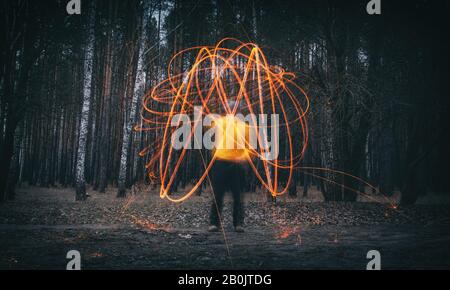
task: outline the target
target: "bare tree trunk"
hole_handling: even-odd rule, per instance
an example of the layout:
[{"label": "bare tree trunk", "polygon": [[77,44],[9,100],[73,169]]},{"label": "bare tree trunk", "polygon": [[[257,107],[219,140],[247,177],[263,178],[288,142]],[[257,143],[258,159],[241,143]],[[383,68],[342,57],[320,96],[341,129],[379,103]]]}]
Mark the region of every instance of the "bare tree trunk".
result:
[{"label": "bare tree trunk", "polygon": [[133,92],[133,96],[131,101],[129,118],[125,120],[123,130],[123,137],[122,141],[119,173],[118,182],[118,190],[117,197],[126,197],[126,183],[127,169],[129,161],[129,156],[131,142],[130,140],[133,122],[135,121],[138,101],[139,97],[145,88],[146,74],[144,68],[144,62],[145,54],[144,56],[147,21],[148,17],[148,4],[143,4],[145,5],[144,9],[139,42],[139,47],[137,69]]},{"label": "bare tree trunk", "polygon": [[86,199],[85,176],[85,170],[86,148],[89,118],[89,114],[91,106],[91,96],[92,74],[94,50],[95,34],[94,23],[95,25],[95,2],[92,0],[88,25],[89,25],[89,29],[86,49],[84,53],[85,54],[84,65],[83,101],[81,115],[81,120],[79,130],[79,137],[77,153],[76,168],[76,200],[81,201]]},{"label": "bare tree trunk", "polygon": [[14,150],[13,157],[10,164],[10,169],[8,177],[6,192],[6,199],[9,200],[13,200],[15,197],[15,190],[17,182],[19,178],[19,173],[20,161],[19,157],[20,149],[20,144],[23,132],[22,126],[21,125],[17,131],[21,131],[15,137],[14,146]]},{"label": "bare tree trunk", "polygon": [[[103,103],[101,109],[103,112],[103,116],[100,120],[100,124],[102,124],[102,130],[100,144],[101,148],[100,153],[100,163],[99,186],[99,192],[105,193],[108,181],[107,169],[110,163],[108,158],[110,151],[110,139],[111,95],[112,67],[112,42],[113,32],[108,27],[105,61],[104,69],[103,88],[102,94],[103,96]],[[112,13],[111,1],[109,4],[109,13],[108,22],[111,23]]]}]

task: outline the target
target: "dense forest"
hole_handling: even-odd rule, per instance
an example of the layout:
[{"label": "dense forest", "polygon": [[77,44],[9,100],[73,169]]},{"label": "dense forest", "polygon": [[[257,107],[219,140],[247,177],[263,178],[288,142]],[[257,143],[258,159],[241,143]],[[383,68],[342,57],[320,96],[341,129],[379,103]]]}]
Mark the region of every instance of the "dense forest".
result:
[{"label": "dense forest", "polygon": [[[151,184],[145,166],[149,157],[138,156],[143,147],[153,143],[154,135],[132,129],[139,123],[142,98],[148,90],[167,77],[167,66],[171,56],[183,49],[199,45],[214,45],[225,37],[256,43],[262,48],[270,62],[296,74],[296,81],[307,91],[312,103],[308,116],[310,143],[302,161],[303,166],[318,166],[344,171],[363,178],[378,187],[380,194],[390,195],[395,190],[402,191],[402,204],[413,204],[419,195],[427,192],[448,193],[446,181],[450,159],[448,147],[450,140],[449,127],[450,99],[448,86],[450,62],[449,1],[383,1],[382,15],[367,15],[366,1],[172,0],[114,0],[82,1],[82,15],[68,15],[66,11],[67,0],[42,1],[22,0],[13,1],[1,0],[0,140],[0,201],[14,199],[15,188],[25,183],[45,187],[60,186],[73,188],[77,201],[86,199],[86,186],[103,193],[109,187],[117,188],[117,197],[124,197],[133,184]],[[303,185],[305,195],[309,185],[319,186],[327,201],[355,201],[357,194],[345,188],[363,186],[345,175],[326,176],[340,184],[326,182],[297,169],[292,185]],[[196,164],[186,168],[178,182],[182,185],[189,183],[195,174]],[[189,66],[189,58],[174,64],[181,72]],[[248,183],[253,191],[257,181]],[[292,186],[291,195],[296,196],[296,187]]]}]

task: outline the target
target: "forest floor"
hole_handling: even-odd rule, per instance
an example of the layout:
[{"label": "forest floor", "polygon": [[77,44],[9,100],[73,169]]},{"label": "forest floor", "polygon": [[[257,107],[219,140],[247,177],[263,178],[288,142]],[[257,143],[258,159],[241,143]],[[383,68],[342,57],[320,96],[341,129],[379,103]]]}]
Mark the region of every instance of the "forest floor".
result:
[{"label": "forest floor", "polygon": [[210,205],[209,193],[193,197],[183,203],[173,203],[159,198],[156,193],[141,193],[122,199],[115,198],[115,190],[105,193],[91,192],[87,202],[75,202],[73,190],[53,188],[22,187],[18,189],[16,200],[0,205],[0,269],[65,269],[67,261],[66,254],[69,250],[77,250],[81,253],[82,269],[365,269],[368,261],[366,255],[369,250],[378,250],[381,255],[381,268],[386,269],[450,269],[450,204],[422,204],[406,207],[396,208],[384,203],[365,202],[345,203],[325,203],[314,197],[293,199],[288,197],[279,198],[275,204],[268,203],[260,195],[248,194],[246,198],[246,232],[235,233],[231,224],[231,201],[226,199],[223,217],[225,226],[223,232],[211,233],[206,231]]}]

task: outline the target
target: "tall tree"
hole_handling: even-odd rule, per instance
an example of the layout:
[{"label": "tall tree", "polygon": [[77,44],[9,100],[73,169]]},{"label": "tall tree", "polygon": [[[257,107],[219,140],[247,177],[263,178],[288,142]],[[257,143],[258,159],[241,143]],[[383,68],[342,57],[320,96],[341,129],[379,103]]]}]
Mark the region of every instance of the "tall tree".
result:
[{"label": "tall tree", "polygon": [[81,201],[86,199],[85,163],[87,143],[86,145],[88,131],[89,117],[91,106],[91,98],[92,76],[94,54],[95,32],[95,1],[92,1],[89,9],[88,32],[84,54],[84,59],[83,68],[84,72],[83,89],[83,99],[81,111],[81,117],[79,129],[78,144],[76,166],[76,200]]},{"label": "tall tree", "polygon": [[132,98],[130,106],[130,111],[128,119],[125,118],[123,129],[123,136],[122,141],[120,163],[118,181],[118,190],[117,197],[126,197],[126,182],[127,170],[129,162],[129,155],[131,142],[130,142],[132,126],[136,119],[137,105],[139,98],[143,93],[145,89],[146,74],[144,65],[145,57],[145,47],[147,35],[147,25],[148,21],[151,16],[150,11],[152,11],[149,3],[145,3],[143,9],[143,14],[141,24],[139,41],[137,69]]}]

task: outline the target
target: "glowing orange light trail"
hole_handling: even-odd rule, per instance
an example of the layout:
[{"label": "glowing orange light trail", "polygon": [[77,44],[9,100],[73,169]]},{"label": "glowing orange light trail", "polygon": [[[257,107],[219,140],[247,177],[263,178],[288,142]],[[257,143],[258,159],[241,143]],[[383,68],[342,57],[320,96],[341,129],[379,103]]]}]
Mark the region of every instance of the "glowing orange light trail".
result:
[{"label": "glowing orange light trail", "polygon": [[[238,112],[256,115],[263,114],[280,114],[279,127],[284,135],[283,143],[289,153],[287,160],[267,160],[263,158],[265,145],[258,129],[250,126],[250,130],[255,130],[259,149],[250,148],[245,139],[247,149],[245,154],[235,158],[240,159],[244,156],[263,186],[274,196],[282,194],[288,189],[293,170],[304,154],[308,141],[307,127],[305,117],[309,107],[309,100],[305,92],[293,82],[295,76],[276,66],[270,66],[260,48],[255,43],[243,43],[233,39],[223,39],[215,47],[199,46],[183,50],[174,55],[169,63],[166,79],[157,85],[143,98],[142,125],[135,128],[137,130],[156,131],[159,138],[150,146],[141,151],[140,155],[152,154],[146,166],[150,179],[158,176],[161,185],[160,196],[176,202],[185,200],[195,192],[207,176],[214,163],[223,153],[214,154],[191,190],[180,197],[175,198],[169,195],[177,174],[185,162],[186,148],[177,151],[173,149],[171,138],[174,128],[170,126],[175,114],[192,114],[194,106],[201,106],[204,114],[234,115]],[[177,71],[175,64],[195,55],[193,63],[187,71]],[[278,176],[280,170],[286,170],[288,178],[286,186],[278,190]],[[193,122],[187,142],[191,142],[198,123]],[[295,136],[295,141],[292,135],[294,130],[301,133]],[[280,144],[275,144],[275,150],[279,150]],[[234,107],[230,107],[230,101],[234,102]],[[267,130],[272,125],[266,125]],[[159,166],[154,165],[159,161]]]},{"label": "glowing orange light trail", "polygon": [[[162,81],[144,96],[141,114],[142,118],[140,126],[136,126],[134,130],[155,132],[155,141],[140,152],[140,156],[151,154],[146,165],[150,179],[158,178],[160,183],[160,197],[176,202],[184,201],[198,189],[207,176],[215,161],[221,157],[217,151],[207,163],[201,150],[192,150],[198,154],[204,166],[191,190],[176,198],[170,195],[178,173],[186,162],[187,148],[175,150],[172,145],[172,134],[176,128],[171,126],[174,116],[181,114],[192,115],[195,107],[200,105],[203,114],[234,115],[241,113],[253,116],[261,114],[275,114],[279,116],[279,143],[275,144],[277,151],[281,148],[287,153],[287,159],[267,160],[263,157],[265,153],[264,139],[261,135],[255,121],[245,126],[256,133],[258,149],[251,148],[245,138],[246,147],[245,154],[237,149],[235,159],[241,161],[243,155],[264,188],[274,196],[284,194],[290,185],[294,169],[329,171],[338,174],[343,174],[354,178],[373,188],[370,184],[359,178],[344,172],[330,169],[298,166],[308,145],[308,130],[306,118],[310,104],[309,98],[303,89],[294,82],[295,75],[277,66],[270,65],[260,47],[253,43],[243,43],[235,39],[227,38],[222,40],[215,47],[199,46],[185,49],[175,54],[169,62],[166,79]],[[199,123],[193,120],[187,142],[192,142]],[[282,170],[287,182],[279,189],[278,180]],[[192,63],[188,69],[181,69],[188,59]],[[233,159],[231,151],[222,156]],[[313,173],[305,172],[315,177],[322,178]],[[269,129],[273,125],[265,124],[265,128]]]}]

